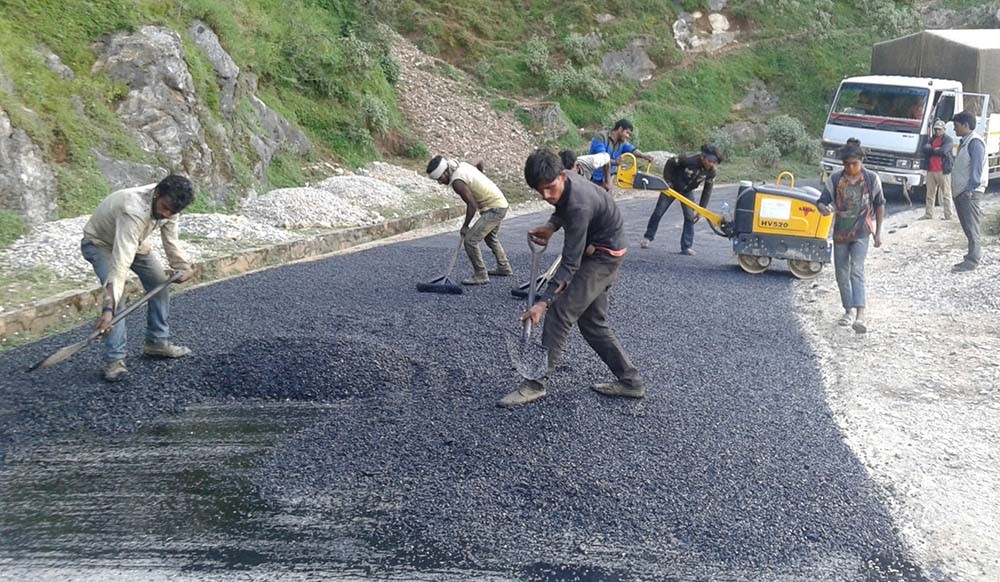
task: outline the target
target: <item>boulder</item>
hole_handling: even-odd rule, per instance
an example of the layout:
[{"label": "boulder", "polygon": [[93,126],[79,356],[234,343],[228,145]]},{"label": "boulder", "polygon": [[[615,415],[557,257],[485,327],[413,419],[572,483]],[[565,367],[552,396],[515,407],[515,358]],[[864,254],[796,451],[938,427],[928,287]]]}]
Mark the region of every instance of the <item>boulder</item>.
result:
[{"label": "boulder", "polygon": [[709,9],[713,12],[720,12],[726,8],[727,4],[727,0],[709,0]]},{"label": "boulder", "polygon": [[114,159],[95,150],[95,157],[99,169],[108,182],[111,191],[157,182],[167,175],[167,171],[163,168],[141,163]]},{"label": "boulder", "polygon": [[196,45],[206,56],[213,67],[216,76],[216,80],[221,90],[220,109],[227,118],[232,118],[236,104],[236,88],[240,70],[233,59],[224,49],[214,31],[201,21],[196,21],[188,28],[188,33]]},{"label": "boulder", "polygon": [[93,74],[105,73],[112,79],[126,84],[129,88],[128,95],[118,104],[117,111],[125,126],[133,133],[142,149],[159,157],[172,173],[186,174],[200,186],[220,195],[227,190],[226,169],[231,168],[230,160],[218,160],[206,141],[204,128],[199,117],[199,103],[184,57],[184,45],[179,35],[170,29],[153,26],[143,26],[134,32],[119,32],[98,43],[95,48],[99,57],[91,69]]},{"label": "boulder", "polygon": [[73,71],[61,61],[60,57],[43,45],[39,49],[40,54],[43,56],[46,66],[53,72],[60,76],[64,81],[69,81],[74,79],[75,75]]},{"label": "boulder", "polygon": [[717,13],[713,13],[708,16],[711,29],[714,35],[715,34],[726,32],[731,28],[728,20],[723,14]]},{"label": "boulder", "polygon": [[647,54],[645,41],[641,39],[635,39],[623,50],[606,54],[603,58],[601,66],[602,72],[609,77],[619,76],[641,82],[651,79],[656,67]]},{"label": "boulder", "polygon": [[533,103],[519,103],[519,109],[526,114],[540,127],[542,139],[546,141],[556,141],[573,131],[573,127],[568,124],[566,117],[563,113],[559,102],[537,102]]},{"label": "boulder", "polygon": [[42,150],[33,142],[24,130],[14,127],[6,111],[0,108],[0,209],[12,211],[22,216],[26,225],[33,226],[57,217],[57,182],[54,174],[44,159]]},{"label": "boulder", "polygon": [[747,112],[759,114],[766,114],[775,112],[778,106],[779,98],[769,92],[765,83],[758,79],[754,79],[751,83],[746,96],[738,103],[732,106],[733,112]]}]

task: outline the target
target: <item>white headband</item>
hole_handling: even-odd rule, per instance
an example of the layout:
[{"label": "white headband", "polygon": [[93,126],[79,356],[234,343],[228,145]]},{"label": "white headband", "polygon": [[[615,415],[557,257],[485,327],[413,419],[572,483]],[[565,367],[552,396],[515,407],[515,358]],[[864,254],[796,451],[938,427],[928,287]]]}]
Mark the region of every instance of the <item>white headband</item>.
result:
[{"label": "white headband", "polygon": [[434,170],[429,173],[429,177],[434,180],[438,180],[443,174],[448,167],[449,163],[447,159],[442,157],[437,166]]}]

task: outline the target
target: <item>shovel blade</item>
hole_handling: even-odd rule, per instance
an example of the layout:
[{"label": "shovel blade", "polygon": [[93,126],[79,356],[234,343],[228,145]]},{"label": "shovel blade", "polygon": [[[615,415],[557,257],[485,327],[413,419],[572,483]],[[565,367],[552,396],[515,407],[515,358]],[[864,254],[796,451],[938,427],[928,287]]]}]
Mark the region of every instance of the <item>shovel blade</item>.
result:
[{"label": "shovel blade", "polygon": [[537,380],[545,376],[548,370],[548,350],[531,336],[526,337],[519,329],[517,332],[508,331],[505,335],[509,355],[515,368],[521,376],[527,380]]}]

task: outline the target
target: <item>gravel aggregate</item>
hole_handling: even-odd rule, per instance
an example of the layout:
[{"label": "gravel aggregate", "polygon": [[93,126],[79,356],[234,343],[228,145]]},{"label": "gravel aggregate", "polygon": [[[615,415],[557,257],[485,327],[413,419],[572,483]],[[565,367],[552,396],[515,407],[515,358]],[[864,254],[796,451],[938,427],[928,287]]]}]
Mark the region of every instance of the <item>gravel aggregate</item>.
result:
[{"label": "gravel aggregate", "polygon": [[[415,293],[414,284],[437,275],[454,243],[454,235],[433,237],[276,269],[202,288],[176,298],[171,313],[176,340],[196,350],[186,361],[162,362],[137,358],[143,321],[129,321],[132,376],[113,387],[98,380],[99,349],[92,349],[57,368],[30,375],[21,372],[28,364],[86,332],[80,329],[0,355],[5,397],[0,409],[0,444],[4,449],[82,430],[104,434],[127,433],[157,417],[205,401],[293,400],[335,402],[337,406],[254,461],[251,477],[256,494],[278,513],[305,515],[356,530],[357,540],[383,544],[364,559],[406,564],[418,571],[430,567],[499,572],[511,579],[568,580],[921,580],[875,487],[846,443],[825,401],[818,361],[794,317],[793,277],[781,268],[753,278],[738,269],[725,242],[699,225],[694,258],[676,255],[679,211],[670,212],[652,249],[637,249],[652,198],[622,202],[632,247],[612,296],[612,324],[646,380],[648,397],[638,402],[603,398],[587,387],[610,376],[600,361],[575,333],[548,396],[528,408],[501,411],[494,403],[518,382],[505,351],[501,333],[515,326],[521,304],[508,294],[519,278],[501,279],[459,297]],[[528,265],[523,230],[545,220],[542,214],[508,220],[501,232],[516,269]],[[323,556],[311,554],[300,559],[322,564]],[[470,269],[462,259],[457,275]]]}]

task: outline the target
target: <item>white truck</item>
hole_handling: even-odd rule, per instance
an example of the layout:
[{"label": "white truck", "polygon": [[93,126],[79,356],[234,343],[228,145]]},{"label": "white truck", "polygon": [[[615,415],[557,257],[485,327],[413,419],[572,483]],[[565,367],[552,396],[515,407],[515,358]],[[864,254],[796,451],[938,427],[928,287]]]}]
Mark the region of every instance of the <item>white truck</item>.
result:
[{"label": "white truck", "polygon": [[976,132],[986,140],[990,179],[1000,176],[1000,29],[971,29],[967,30],[928,30],[873,45],[871,75],[841,80],[824,129],[821,168],[824,181],[829,174],[842,167],[836,151],[850,138],[858,138],[867,153],[865,166],[878,173],[884,184],[900,186],[908,202],[911,188],[924,188],[926,180],[922,147],[931,136],[933,123],[939,119],[946,121],[946,132],[953,137],[956,149],[959,141],[955,136],[952,118],[955,113],[967,110],[977,118]]}]

